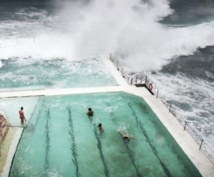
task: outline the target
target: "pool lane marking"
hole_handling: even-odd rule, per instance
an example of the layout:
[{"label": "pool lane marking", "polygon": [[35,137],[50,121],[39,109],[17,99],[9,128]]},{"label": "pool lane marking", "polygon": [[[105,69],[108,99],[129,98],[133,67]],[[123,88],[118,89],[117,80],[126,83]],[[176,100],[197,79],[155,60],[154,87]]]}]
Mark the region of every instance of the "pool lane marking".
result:
[{"label": "pool lane marking", "polygon": [[133,165],[135,168],[137,177],[141,177],[143,176],[139,173],[137,165],[136,166],[135,161],[130,149],[129,148],[128,144],[123,141],[127,150],[127,152],[131,160]]},{"label": "pool lane marking", "polygon": [[45,153],[46,151],[45,156],[45,172],[48,177],[47,171],[49,168],[49,160],[50,144],[50,136],[49,134],[50,130],[49,132],[50,127],[49,126],[49,122],[51,118],[50,114],[50,110],[49,108],[46,110],[47,120],[45,127],[45,134],[46,140]]},{"label": "pool lane marking", "polygon": [[[127,144],[123,141],[125,146],[127,150],[128,155],[135,169],[137,177],[142,177],[142,176],[138,170],[138,168],[135,162],[134,158],[132,154],[132,152],[129,147],[128,144]],[[114,118],[114,116],[113,112],[110,112],[110,116],[113,123],[116,124],[113,118]]]},{"label": "pool lane marking", "polygon": [[164,163],[159,156],[157,150],[154,145],[153,145],[151,140],[148,135],[145,129],[144,129],[142,124],[133,108],[129,102],[128,105],[128,106],[132,112],[132,116],[133,115],[138,126],[140,127],[141,131],[145,137],[146,139],[146,140],[150,146],[154,154],[158,159],[165,173],[168,177],[172,177],[171,173],[170,172]]},{"label": "pool lane marking", "polygon": [[109,177],[109,172],[107,164],[104,156],[102,148],[102,144],[99,137],[97,132],[96,130],[97,128],[95,123],[93,123],[92,118],[93,117],[89,117],[89,119],[90,123],[91,123],[93,124],[94,132],[95,137],[97,141],[97,147],[99,151],[100,155],[100,157],[102,161],[104,168],[104,172],[106,177]]},{"label": "pool lane marking", "polygon": [[109,177],[109,172],[107,164],[104,156],[102,148],[102,144],[99,137],[96,129],[98,128],[96,127],[95,123],[93,123],[94,131],[95,136],[97,140],[97,145],[100,155],[101,158],[103,163],[105,176],[108,177]]},{"label": "pool lane marking", "polygon": [[77,159],[78,155],[77,153],[76,142],[74,132],[73,122],[71,108],[68,107],[67,109],[68,111],[68,124],[70,128],[70,130],[68,132],[70,136],[72,141],[71,142],[71,146],[70,148],[72,152],[73,158],[72,160],[76,168],[76,176],[79,177],[81,176],[79,171],[79,167],[78,158]]},{"label": "pool lane marking", "polygon": [[[36,118],[36,120],[34,125],[34,129],[36,127],[41,117],[42,108],[44,107],[45,99],[44,100],[43,98],[42,103],[39,109],[38,107],[39,110]],[[34,110],[35,111],[36,110],[39,105],[35,107]],[[32,117],[35,115],[30,116]]]},{"label": "pool lane marking", "polygon": [[42,108],[40,108],[35,122],[34,127],[34,128],[38,126],[37,125],[41,117]]}]

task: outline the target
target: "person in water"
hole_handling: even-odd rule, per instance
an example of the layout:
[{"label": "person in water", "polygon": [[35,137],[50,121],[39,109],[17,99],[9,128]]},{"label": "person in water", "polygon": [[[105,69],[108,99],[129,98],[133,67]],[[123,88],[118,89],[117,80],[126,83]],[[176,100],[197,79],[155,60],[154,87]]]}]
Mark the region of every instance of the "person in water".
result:
[{"label": "person in water", "polygon": [[102,133],[104,132],[104,130],[101,123],[99,123],[98,126],[97,126],[101,134]]},{"label": "person in water", "polygon": [[87,114],[89,117],[93,116],[94,113],[91,108],[88,108],[88,110]]},{"label": "person in water", "polygon": [[21,107],[19,111],[19,116],[21,121],[22,127],[24,125],[24,121],[26,121],[26,120],[23,109],[25,108]]},{"label": "person in water", "polygon": [[131,137],[125,134],[120,130],[119,131],[119,132],[123,138],[124,142],[127,143],[132,139],[136,139],[133,137]]}]

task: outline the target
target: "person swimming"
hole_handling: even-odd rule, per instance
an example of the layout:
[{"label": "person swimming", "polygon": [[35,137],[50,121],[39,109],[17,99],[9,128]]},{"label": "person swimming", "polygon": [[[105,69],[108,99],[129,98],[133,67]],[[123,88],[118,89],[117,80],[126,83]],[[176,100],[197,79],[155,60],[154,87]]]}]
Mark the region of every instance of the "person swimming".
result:
[{"label": "person swimming", "polygon": [[91,108],[88,108],[88,110],[87,114],[89,117],[93,116],[94,113]]},{"label": "person swimming", "polygon": [[133,137],[131,137],[125,134],[120,130],[119,131],[119,132],[123,138],[124,142],[126,143],[130,142],[131,139],[136,139]]},{"label": "person swimming", "polygon": [[104,130],[101,123],[99,123],[98,126],[97,126],[101,134],[102,133],[104,132]]}]

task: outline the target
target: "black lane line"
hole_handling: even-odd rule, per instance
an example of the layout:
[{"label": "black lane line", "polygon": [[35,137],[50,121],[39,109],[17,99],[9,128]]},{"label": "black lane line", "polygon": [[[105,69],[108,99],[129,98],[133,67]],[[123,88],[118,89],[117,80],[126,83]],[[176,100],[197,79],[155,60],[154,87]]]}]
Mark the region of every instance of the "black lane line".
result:
[{"label": "black lane line", "polygon": [[70,148],[72,152],[73,158],[72,160],[76,168],[76,176],[79,177],[81,176],[79,170],[79,165],[78,160],[77,156],[78,157],[76,145],[74,130],[73,126],[73,122],[71,108],[67,108],[68,112],[68,123],[70,130],[68,132],[71,138],[71,144]]},{"label": "black lane line", "polygon": [[44,105],[45,99],[43,99],[41,107],[39,110],[37,117],[35,122],[34,127],[36,127],[41,117],[42,107],[43,109]]},{"label": "black lane line", "polygon": [[108,177],[109,177],[109,172],[107,164],[103,153],[102,146],[99,136],[96,129],[97,129],[96,125],[94,124],[93,124],[94,129],[94,133],[97,140],[97,145],[100,155],[101,158],[103,163],[105,176]]},{"label": "black lane line", "polygon": [[45,145],[45,162],[44,166],[45,168],[45,172],[46,176],[48,176],[49,162],[50,145],[50,137],[49,132],[50,134],[50,129],[49,122],[51,118],[50,114],[50,110],[49,107],[46,111],[47,123],[46,121],[45,130],[45,136],[46,140]]},{"label": "black lane line", "polygon": [[126,145],[127,152],[131,160],[133,165],[135,168],[137,177],[141,177],[143,176],[139,173],[137,165],[136,166],[135,161],[130,149],[129,148],[128,143],[127,145],[124,141],[125,147]]},{"label": "black lane line", "polygon": [[[37,104],[34,108],[34,109],[31,115],[28,120],[27,126],[26,127],[30,126],[31,128],[35,128],[38,123],[38,122],[40,118],[41,111],[44,104],[44,98],[42,102],[41,108],[39,108],[40,106],[40,104],[39,106],[37,102]],[[32,119],[35,115],[36,117],[35,124],[30,123],[30,119]],[[37,113],[37,109],[40,109],[38,111]],[[41,99],[40,97],[39,99]]]},{"label": "black lane line", "polygon": [[[142,177],[142,176],[139,171],[137,165],[136,166],[135,161],[131,151],[128,145],[128,143],[127,145],[124,141],[124,144],[127,150],[127,152],[129,156],[129,158],[130,158],[132,163],[134,167],[136,172],[136,176],[138,177]],[[116,124],[116,122],[114,120],[114,116],[113,112],[110,112],[110,116],[112,121]]]},{"label": "black lane line", "polygon": [[142,124],[133,108],[132,107],[130,103],[128,103],[128,105],[130,109],[131,110],[133,115],[135,118],[137,125],[140,127],[141,131],[145,137],[146,139],[146,140],[150,146],[155,156],[156,156],[160,163],[165,173],[168,177],[172,177],[172,176],[170,172],[164,163],[159,156],[156,148],[152,143],[152,141],[148,135],[146,130],[144,129]]},{"label": "black lane line", "polygon": [[109,177],[109,172],[107,164],[103,153],[102,146],[99,136],[96,129],[98,128],[96,127],[95,122],[94,124],[92,120],[93,118],[94,117],[89,117],[89,119],[90,123],[91,123],[93,124],[94,132],[95,137],[97,141],[97,147],[99,151],[100,155],[100,157],[102,161],[104,168],[104,172],[106,177]]}]

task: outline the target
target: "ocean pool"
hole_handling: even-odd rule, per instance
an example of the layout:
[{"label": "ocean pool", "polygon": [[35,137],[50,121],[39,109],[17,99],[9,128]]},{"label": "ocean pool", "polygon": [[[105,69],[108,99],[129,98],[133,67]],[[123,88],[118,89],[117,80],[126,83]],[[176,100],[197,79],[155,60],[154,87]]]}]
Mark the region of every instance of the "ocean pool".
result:
[{"label": "ocean pool", "polygon": [[[24,130],[14,158],[10,173],[11,177],[23,176],[74,176],[97,177],[104,176],[123,177],[138,176],[151,177],[155,176],[162,177],[168,176],[179,177],[196,177],[201,175],[175,141],[143,99],[123,92],[109,93],[89,94],[43,97],[38,98],[37,104],[35,106],[28,125]],[[120,130],[129,135],[135,137],[128,144],[124,143],[123,139],[117,130]],[[86,114],[88,107],[91,107],[95,113],[93,118],[89,118]],[[104,134],[99,132],[97,126],[101,122],[104,129]]]}]

